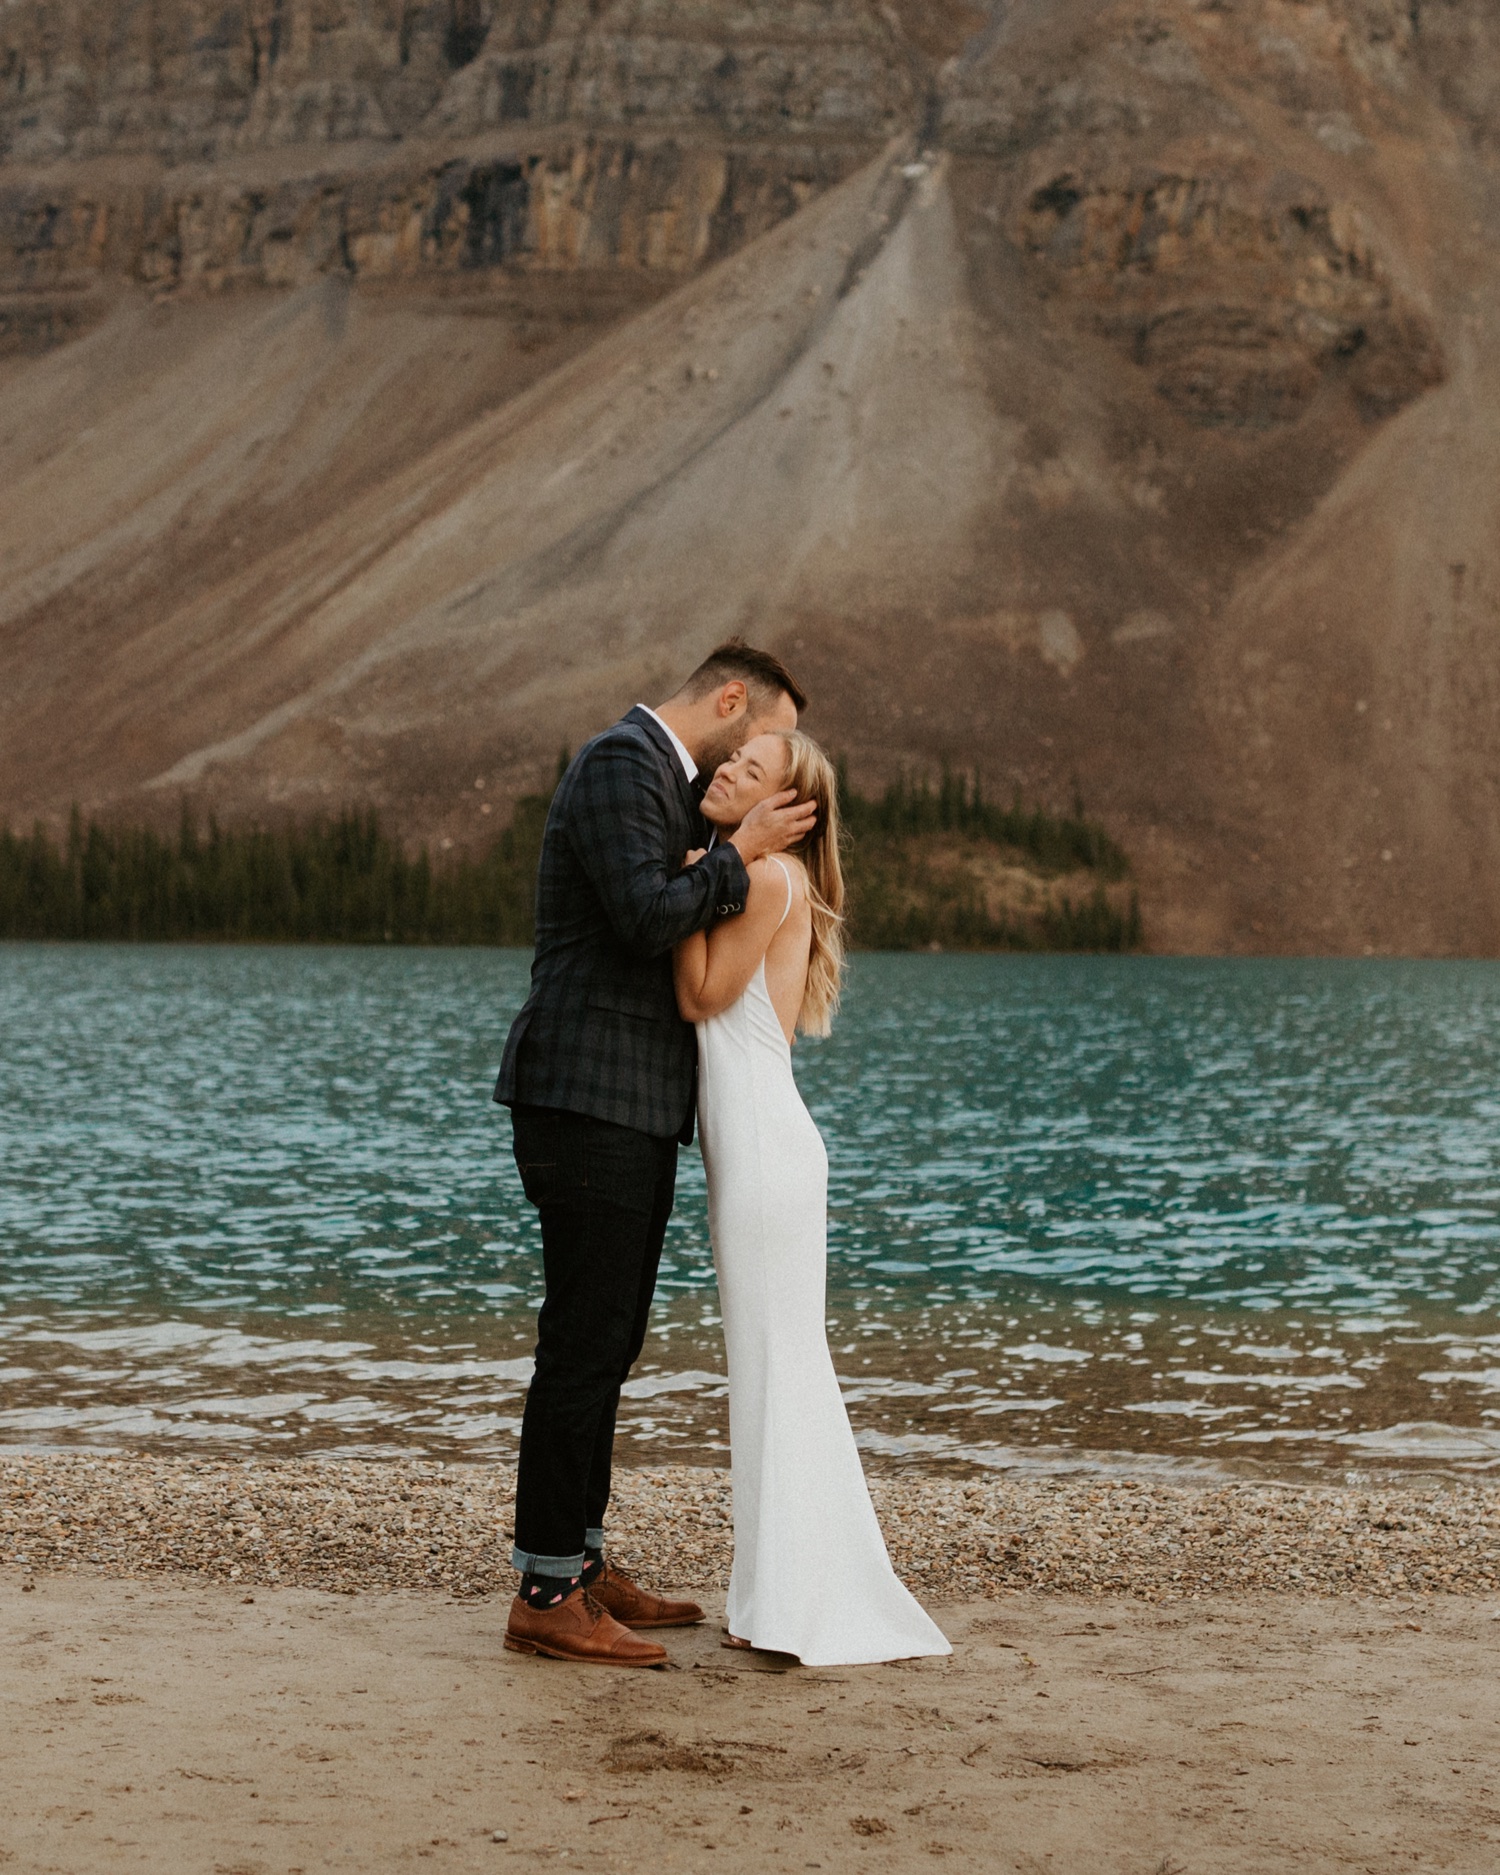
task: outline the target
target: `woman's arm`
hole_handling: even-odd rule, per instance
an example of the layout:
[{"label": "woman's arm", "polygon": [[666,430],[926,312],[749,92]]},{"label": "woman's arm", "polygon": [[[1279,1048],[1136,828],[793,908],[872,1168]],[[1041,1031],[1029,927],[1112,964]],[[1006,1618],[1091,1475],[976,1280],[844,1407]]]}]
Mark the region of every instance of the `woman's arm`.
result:
[{"label": "woman's arm", "polygon": [[699,1019],[695,998],[706,976],[708,961],[708,936],[706,931],[698,931],[679,943],[673,951],[673,973],[678,1009],[684,1020],[693,1021]]},{"label": "woman's arm", "polygon": [[743,994],[768,950],[786,906],[786,878],[780,866],[759,859],[748,867],[750,882],[744,913],[716,924],[710,932],[697,932],[674,949],[674,980],[679,1010],[686,1020],[695,1022],[709,1019],[730,1007]]}]

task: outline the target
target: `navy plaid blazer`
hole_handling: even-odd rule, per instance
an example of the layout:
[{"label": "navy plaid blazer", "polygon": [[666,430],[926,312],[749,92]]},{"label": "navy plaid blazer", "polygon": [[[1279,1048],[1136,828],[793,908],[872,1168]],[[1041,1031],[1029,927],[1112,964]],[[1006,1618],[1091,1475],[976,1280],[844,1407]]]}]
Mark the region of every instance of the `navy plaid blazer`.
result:
[{"label": "navy plaid blazer", "polygon": [[575,1111],[659,1137],[692,1138],[698,1056],[694,1029],[676,1010],[670,951],[680,939],[744,908],[749,878],[736,848],[720,844],[697,866],[683,870],[683,855],[708,840],[697,797],[666,734],[648,712],[638,708],[580,750],[559,785],[548,815],[538,873],[535,949],[530,994],[510,1030],[494,1097],[498,1103]]}]

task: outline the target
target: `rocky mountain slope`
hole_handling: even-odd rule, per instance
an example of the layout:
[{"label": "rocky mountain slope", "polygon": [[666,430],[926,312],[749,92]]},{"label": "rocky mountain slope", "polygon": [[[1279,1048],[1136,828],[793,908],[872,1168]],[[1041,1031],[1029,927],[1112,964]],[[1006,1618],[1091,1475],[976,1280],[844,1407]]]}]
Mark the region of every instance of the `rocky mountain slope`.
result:
[{"label": "rocky mountain slope", "polygon": [[1001,8],[666,0],[420,5],[340,0],[207,5],[14,1],[0,11],[0,252],[11,353],[0,371],[0,813],[57,815],[69,802],[166,816],[184,791],[235,815],[368,799],[411,833],[472,844],[556,754],[734,628],[783,648],[815,689],[814,726],[871,784],[911,765],[977,764],[990,787],[1062,804],[1075,788],[1136,856],[1148,937],[1166,948],[1492,953],[1500,947],[1500,765],[1494,753],[1500,425],[1500,17],[1479,0],[1015,0]]}]

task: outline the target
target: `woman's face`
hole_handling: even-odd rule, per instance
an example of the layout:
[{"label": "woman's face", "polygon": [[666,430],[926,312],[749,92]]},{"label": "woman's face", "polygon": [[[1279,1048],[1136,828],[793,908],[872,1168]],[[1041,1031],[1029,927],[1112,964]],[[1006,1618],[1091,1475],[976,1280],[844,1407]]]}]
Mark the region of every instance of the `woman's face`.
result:
[{"label": "woman's face", "polygon": [[718,827],[736,828],[755,805],[780,791],[784,787],[789,758],[788,746],[778,735],[764,734],[747,741],[732,757],[718,767],[702,801],[703,816]]}]

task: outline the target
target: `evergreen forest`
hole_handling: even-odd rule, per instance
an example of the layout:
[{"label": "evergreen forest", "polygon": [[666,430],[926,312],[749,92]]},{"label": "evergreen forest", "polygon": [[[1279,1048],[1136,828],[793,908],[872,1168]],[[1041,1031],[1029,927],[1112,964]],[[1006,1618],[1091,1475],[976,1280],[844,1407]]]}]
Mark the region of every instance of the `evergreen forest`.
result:
[{"label": "evergreen forest", "polygon": [[[525,946],[531,943],[536,868],[552,790],[519,799],[510,824],[482,856],[412,852],[383,830],[373,811],[350,810],[331,818],[258,827],[223,827],[211,816],[202,825],[186,805],[176,834],[85,819],[76,809],[60,843],[39,826],[28,835],[0,831],[0,938],[41,940],[236,941]],[[1078,806],[1068,815],[988,802],[974,780],[948,775],[937,785],[903,779],[872,800],[842,785],[851,943],[864,949],[920,949],[1124,951],[1139,947],[1142,931],[1124,853]],[[988,854],[1004,859],[1038,881],[1084,882],[1077,892],[1040,892],[1027,910],[991,910],[971,862]]]}]

